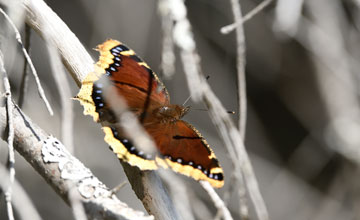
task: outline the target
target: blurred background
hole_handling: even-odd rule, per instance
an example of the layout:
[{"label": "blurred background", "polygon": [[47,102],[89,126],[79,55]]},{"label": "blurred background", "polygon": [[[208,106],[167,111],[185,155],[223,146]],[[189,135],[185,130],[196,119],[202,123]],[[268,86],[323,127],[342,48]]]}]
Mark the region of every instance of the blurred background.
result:
[{"label": "blurred background", "polygon": [[[360,0],[320,0],[302,1],[277,0],[244,24],[246,43],[246,80],[248,100],[248,110],[246,144],[271,219],[283,220],[294,219],[360,219],[360,172],[359,167],[360,157],[359,54]],[[158,2],[153,0],[84,0],[62,1],[47,0],[47,4],[57,13],[81,41],[96,61],[99,54],[92,49],[108,38],[116,39],[126,44],[145,60],[161,78],[162,74],[161,66],[162,36],[161,20],[158,13]],[[227,110],[237,111],[236,65],[236,47],[235,32],[225,35],[220,33],[221,27],[233,23],[233,17],[230,1],[208,0],[187,0],[186,4],[204,74],[210,76],[208,83]],[[103,140],[104,135],[98,124],[94,123],[90,117],[82,114],[83,109],[78,102],[72,100],[74,115],[74,141],[75,155],[102,181],[109,187],[114,187],[126,180],[122,167]],[[22,110],[46,131],[60,138],[60,99],[51,71],[47,50],[43,40],[31,30],[31,57],[40,76],[41,81],[55,111],[55,115],[51,117],[39,97],[33,77],[29,76],[29,88]],[[73,219],[71,209],[66,205],[22,157],[16,154],[16,177],[23,185],[44,219]],[[201,111],[192,110],[185,118],[201,132],[215,152],[225,172],[225,186],[217,191],[221,196],[229,187],[229,178],[233,169],[227,152],[208,115]],[[175,75],[170,79],[163,80],[174,104],[182,104],[189,95],[180,60],[177,58]],[[18,99],[22,71],[23,57],[19,48],[13,48],[12,53],[16,54],[17,60],[7,63],[14,99]],[[128,183],[117,195],[133,209],[145,210],[133,192]],[[196,182],[189,178],[182,177],[190,186],[216,215],[211,200]],[[243,16],[263,1],[257,0],[240,0]],[[228,206],[235,219],[239,219],[239,202],[235,196],[230,198]],[[0,162],[5,163],[7,156],[6,142],[0,141]],[[72,78],[68,77],[73,97],[77,94],[78,89]],[[0,219],[6,219],[3,197],[0,201]],[[203,109],[203,104],[190,102],[192,107]],[[249,199],[251,219],[256,219]],[[232,119],[237,123],[237,118],[235,114]],[[1,16],[1,25],[5,23]]]}]

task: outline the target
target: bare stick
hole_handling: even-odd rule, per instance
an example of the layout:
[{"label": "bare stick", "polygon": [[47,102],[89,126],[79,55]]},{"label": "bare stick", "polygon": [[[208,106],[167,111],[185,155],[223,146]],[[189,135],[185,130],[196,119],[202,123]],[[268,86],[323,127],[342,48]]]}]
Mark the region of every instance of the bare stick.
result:
[{"label": "bare stick", "polygon": [[168,219],[178,219],[178,216],[171,200],[159,176],[155,172],[149,171],[141,171],[136,167],[134,167],[125,162],[120,161],[127,176],[129,181],[132,185],[132,188],[135,192],[137,196],[143,204],[146,210],[150,213],[157,219],[165,220]]},{"label": "bare stick", "polygon": [[208,182],[204,181],[200,181],[200,183],[202,186],[207,192],[217,208],[221,213],[222,211],[222,216],[223,216],[225,220],[231,220],[233,219],[229,211],[226,206],[221,199],[217,194],[215,191]]},{"label": "bare stick", "polygon": [[41,218],[34,206],[29,197],[21,186],[14,178],[14,182],[10,184],[8,180],[10,179],[10,175],[2,164],[0,164],[0,188],[6,190],[11,186],[14,193],[12,197],[12,202],[20,217],[20,219],[24,219],[41,220]]},{"label": "bare stick", "polygon": [[248,155],[243,142],[242,137],[219,100],[210,88],[205,79],[201,76],[200,59],[196,51],[196,45],[191,30],[191,26],[186,16],[186,8],[183,0],[178,0],[176,1],[170,1],[168,6],[172,12],[173,19],[177,22],[174,27],[175,44],[179,47],[183,65],[190,91],[194,101],[203,101],[207,104],[211,118],[218,130],[224,141],[235,168],[234,173],[237,175],[241,175],[240,171],[243,173],[245,182],[249,192],[249,195],[253,202],[258,218],[262,220],[270,219],[263,199],[261,195],[255,175]]},{"label": "bare stick", "polygon": [[[200,76],[199,58],[198,54],[195,52],[196,46],[190,28],[191,26],[186,16],[186,8],[184,2],[181,0],[175,1],[168,1],[168,7],[172,13],[172,17],[176,23],[174,27],[174,31],[173,36],[175,37],[175,41],[181,52],[180,54],[184,65],[184,69],[187,76],[189,86],[192,97],[196,100],[200,100],[204,94],[201,86],[201,82],[205,80]],[[221,211],[223,215],[229,214],[231,218],[230,213],[225,213],[219,209],[220,207],[216,205],[219,211]]]},{"label": "bare stick", "polygon": [[[229,188],[224,192],[223,197],[224,204],[227,205],[231,197],[231,195],[234,190],[237,190],[237,192],[239,196],[240,209],[239,211],[242,217],[246,219],[248,218],[249,214],[246,195],[246,189],[244,180],[243,175],[235,175],[233,172],[231,178],[230,176],[229,184]],[[217,218],[215,219],[220,219],[220,214],[218,211]]]},{"label": "bare stick", "polygon": [[[207,105],[209,109],[209,112],[213,121],[224,141],[235,168],[234,175],[243,175],[250,197],[255,207],[255,210],[259,219],[269,219],[267,209],[264,201],[261,195],[257,181],[251,164],[250,159],[246,151],[245,147],[238,130],[237,130],[225,109],[215,95],[208,85],[204,83],[202,87],[204,90],[204,100]],[[236,178],[238,181],[241,177],[237,176]]]},{"label": "bare stick", "polygon": [[[238,100],[239,118],[238,125],[241,136],[243,142],[245,139],[246,130],[247,110],[246,84],[245,69],[246,57],[245,50],[246,52],[245,43],[245,38],[243,26],[242,24],[236,26],[237,55],[237,63],[238,95]],[[246,197],[246,191],[244,182],[243,175],[235,175],[238,181],[236,185],[238,190],[237,190],[239,197],[239,204],[240,208],[239,209],[241,217],[245,219],[249,218],[248,215],[249,214]],[[242,19],[242,16],[240,4],[238,0],[231,0],[232,7],[235,23],[240,23]]]},{"label": "bare stick", "polygon": [[15,33],[15,37],[19,44],[20,44],[25,57],[27,60],[31,69],[37,85],[38,91],[40,96],[43,100],[50,115],[53,115],[53,111],[47,99],[44,91],[41,85],[40,80],[37,74],[37,72],[33,64],[31,59],[23,45],[20,34],[15,25],[9,17],[3,10],[4,9],[0,8],[0,13],[2,13],[9,23],[13,29]]},{"label": "bare stick", "polygon": [[182,217],[180,217],[180,219],[193,220],[195,219],[191,208],[193,205],[189,197],[189,192],[184,182],[175,174],[171,171],[167,170],[159,170],[159,172],[160,176],[165,183],[167,183],[172,199],[174,203],[174,206],[177,210],[177,214]]},{"label": "bare stick", "polygon": [[[246,54],[245,38],[244,31],[242,23],[242,17],[241,8],[240,4],[238,0],[231,0],[232,9],[234,18],[236,24],[236,31],[237,53],[237,69],[238,101],[239,117],[238,126],[243,142],[245,139],[246,129],[247,111],[246,78],[245,74]],[[240,214],[242,218],[247,219],[249,214],[246,198],[246,191],[245,186],[242,175],[235,175],[238,181],[236,185],[238,190],[240,210]]]},{"label": "bare stick", "polygon": [[61,103],[61,138],[65,145],[71,153],[74,153],[73,138],[73,118],[74,120],[73,111],[73,103],[71,99],[70,100],[71,95],[71,91],[69,83],[66,77],[66,74],[63,68],[60,57],[57,50],[53,46],[48,44],[47,46],[50,59],[51,63],[52,72],[59,92]]},{"label": "bare stick", "polygon": [[291,1],[285,0],[278,0],[276,4],[275,13],[274,29],[280,33],[284,33],[290,36],[295,36],[298,30],[299,22],[302,16],[302,10],[304,2],[304,0]]},{"label": "bare stick", "polygon": [[[238,25],[236,29],[237,53],[237,67],[238,89],[239,119],[238,126],[243,140],[245,140],[246,126],[247,110],[246,85],[245,70],[246,58],[245,37],[243,27],[242,25]],[[231,0],[232,9],[233,11],[234,19],[236,23],[241,22],[242,16],[240,4],[238,0]]]},{"label": "bare stick", "polygon": [[166,1],[168,0],[160,0],[158,3],[158,10],[161,17],[161,21],[163,33],[162,55],[161,56],[162,61],[161,62],[161,66],[165,77],[168,78],[172,77],[175,71],[175,61],[174,44],[172,34],[173,28],[173,24],[172,20],[170,16],[170,11],[168,10],[166,6]]},{"label": "bare stick", "polygon": [[205,201],[200,197],[196,195],[195,189],[191,188],[187,188],[189,191],[189,195],[191,203],[191,207],[195,216],[195,219],[204,220],[213,219],[215,220],[213,216],[212,217],[211,207],[208,206],[207,201]]},{"label": "bare stick", "polygon": [[10,183],[8,187],[5,192],[5,196],[9,220],[14,220],[13,208],[12,207],[12,185],[14,181],[15,177],[15,167],[14,169],[15,162],[14,149],[13,145],[14,135],[13,109],[13,105],[11,97],[11,92],[9,80],[4,66],[4,61],[2,51],[0,51],[0,72],[2,72],[5,91],[6,103],[7,119],[9,131],[8,129],[8,139],[7,137],[8,145],[8,160],[7,164],[9,171],[9,177]]},{"label": "bare stick", "polygon": [[[24,59],[24,64],[22,77],[20,86],[20,90],[18,104],[21,109],[22,107],[25,99],[25,95],[28,88],[28,81],[29,77],[28,70],[28,63],[27,59]],[[25,25],[25,40],[24,45],[26,52],[27,50],[30,55],[30,42],[31,34],[30,27],[27,25]]]},{"label": "bare stick", "polygon": [[220,31],[223,34],[228,34],[232,32],[237,26],[241,26],[242,25],[246,22],[251,19],[265,8],[274,0],[265,0],[262,2],[249,12],[241,19],[237,21],[236,21],[232,24],[230,24],[221,28]]},{"label": "bare stick", "polygon": [[69,184],[69,199],[73,213],[75,219],[78,220],[87,220],[87,219],[83,205],[81,203],[81,195],[78,194],[77,188],[75,185],[71,186]]},{"label": "bare stick", "polygon": [[111,188],[111,193],[114,194],[115,194],[121,190],[127,183],[127,181],[124,181],[118,185],[112,189]]}]

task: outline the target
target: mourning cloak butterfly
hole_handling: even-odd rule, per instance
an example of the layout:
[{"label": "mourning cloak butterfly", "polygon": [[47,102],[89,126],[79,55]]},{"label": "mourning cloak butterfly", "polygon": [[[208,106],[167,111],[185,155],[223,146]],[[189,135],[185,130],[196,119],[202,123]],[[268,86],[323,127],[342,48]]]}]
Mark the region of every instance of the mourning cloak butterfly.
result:
[{"label": "mourning cloak butterfly", "polygon": [[[223,172],[213,152],[201,134],[191,125],[181,119],[189,109],[180,105],[172,105],[167,90],[157,76],[142,59],[137,56],[133,51],[118,41],[110,39],[97,47],[100,54],[99,60],[95,66],[95,72],[88,74],[83,81],[80,91],[76,98],[84,106],[84,114],[92,116],[96,122],[102,122],[105,135],[105,140],[113,151],[119,158],[133,166],[137,166],[142,170],[154,170],[160,167],[168,168],[197,180],[207,180],[214,188],[222,187],[224,183]],[[116,92],[124,98],[130,110],[137,115],[144,128],[152,138],[157,146],[158,153],[152,155],[146,154],[127,140],[120,128],[116,126],[116,120],[110,106],[103,96],[104,85],[114,87]],[[108,85],[102,83],[104,78],[108,81]]]}]

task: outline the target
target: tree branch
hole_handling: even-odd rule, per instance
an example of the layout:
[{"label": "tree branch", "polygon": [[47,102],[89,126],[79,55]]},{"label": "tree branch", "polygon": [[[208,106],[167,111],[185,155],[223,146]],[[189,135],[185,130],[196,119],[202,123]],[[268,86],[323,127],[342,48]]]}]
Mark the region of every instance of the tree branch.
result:
[{"label": "tree branch", "polygon": [[[78,179],[65,177],[59,168],[59,163],[48,163],[44,162],[45,158],[42,151],[46,143],[43,141],[48,139],[49,135],[34,123],[16,106],[13,111],[14,129],[14,147],[29,163],[67,203],[69,203],[68,195],[70,190],[69,185],[77,185],[79,191],[81,191],[80,186],[84,187],[91,186],[88,189],[96,191],[98,188],[102,192],[98,195],[94,194],[89,194],[88,198],[81,196],[81,201],[85,208],[87,215],[92,219],[100,218],[101,219],[152,219],[152,217],[144,216],[142,212],[135,211],[130,208],[124,203],[120,202],[99,180],[96,184],[88,185],[79,184],[80,179],[84,182],[85,178]],[[6,108],[3,106],[0,107],[0,130],[4,130],[7,125],[6,120]],[[75,169],[77,176],[86,176],[92,179],[96,178],[92,174],[85,166],[83,169]],[[69,153],[62,155],[62,159],[66,160],[72,165],[80,163],[78,160]],[[75,166],[69,168],[73,173]],[[4,103],[2,99],[0,103]]]}]

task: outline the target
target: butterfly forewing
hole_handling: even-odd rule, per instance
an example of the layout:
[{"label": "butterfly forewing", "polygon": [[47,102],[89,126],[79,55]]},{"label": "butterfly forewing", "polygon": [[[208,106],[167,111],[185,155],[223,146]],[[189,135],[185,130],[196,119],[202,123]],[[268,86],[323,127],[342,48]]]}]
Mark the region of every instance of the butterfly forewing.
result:
[{"label": "butterfly forewing", "polygon": [[[121,61],[116,61],[120,65],[114,67],[115,71],[109,73],[108,77],[111,85],[116,87],[119,94],[126,100],[129,107],[134,108],[144,108],[146,100],[149,99],[149,105],[166,105],[169,103],[169,99],[167,93],[165,89],[157,79],[154,75],[153,71],[149,68],[143,62],[139,62],[138,59],[134,59],[135,55],[132,56],[132,57],[114,53],[119,59]],[[158,88],[162,88],[159,92]]]}]

